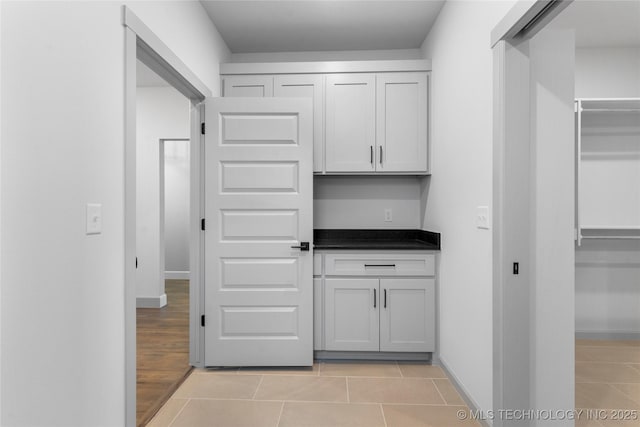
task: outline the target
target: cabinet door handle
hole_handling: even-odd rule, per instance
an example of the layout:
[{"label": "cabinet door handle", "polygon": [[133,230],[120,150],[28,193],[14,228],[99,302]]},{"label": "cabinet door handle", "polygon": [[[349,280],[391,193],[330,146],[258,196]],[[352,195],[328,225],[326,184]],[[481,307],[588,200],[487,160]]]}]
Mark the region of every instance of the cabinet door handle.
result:
[{"label": "cabinet door handle", "polygon": [[376,297],[376,290],[375,288],[373,289],[374,295],[374,302],[373,306],[375,309],[377,304]]},{"label": "cabinet door handle", "polygon": [[380,155],[379,162],[381,166],[383,162],[383,148],[382,146],[378,147],[380,148]]},{"label": "cabinet door handle", "polygon": [[387,291],[388,290],[384,289],[384,308],[387,308]]},{"label": "cabinet door handle", "polygon": [[373,146],[370,146],[370,162],[373,166],[374,161],[373,158]]}]

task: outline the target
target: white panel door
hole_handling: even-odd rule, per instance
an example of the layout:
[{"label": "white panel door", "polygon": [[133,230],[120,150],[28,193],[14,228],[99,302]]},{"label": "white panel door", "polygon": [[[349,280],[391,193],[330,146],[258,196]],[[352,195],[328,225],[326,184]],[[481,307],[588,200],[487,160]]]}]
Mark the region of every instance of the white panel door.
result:
[{"label": "white panel door", "polygon": [[377,75],[377,102],[376,139],[377,143],[376,156],[376,171],[381,172],[427,172],[427,77],[426,73],[386,73]]},{"label": "white panel door", "polygon": [[223,97],[273,97],[273,76],[255,75],[247,75],[245,76],[225,76],[223,79]]},{"label": "white panel door", "polygon": [[380,351],[431,352],[435,350],[435,283],[433,279],[380,279],[381,300],[380,317]]},{"label": "white panel door", "polygon": [[205,365],[210,366],[310,366],[313,362],[313,252],[293,247],[312,240],[312,112],[310,99],[210,98],[205,101],[207,132],[205,136],[205,288]]},{"label": "white panel door", "polygon": [[303,75],[278,75],[274,76],[274,97],[302,97],[311,98],[313,103],[313,127],[314,151],[313,168],[314,172],[322,172],[324,160],[324,75],[305,74]]},{"label": "white panel door", "polygon": [[379,317],[378,313],[380,302],[378,291],[379,279],[325,279],[325,349],[341,351],[379,351]]},{"label": "white panel door", "polygon": [[326,172],[373,172],[375,167],[375,74],[335,74],[326,76],[326,114],[325,121],[326,133],[325,138]]}]

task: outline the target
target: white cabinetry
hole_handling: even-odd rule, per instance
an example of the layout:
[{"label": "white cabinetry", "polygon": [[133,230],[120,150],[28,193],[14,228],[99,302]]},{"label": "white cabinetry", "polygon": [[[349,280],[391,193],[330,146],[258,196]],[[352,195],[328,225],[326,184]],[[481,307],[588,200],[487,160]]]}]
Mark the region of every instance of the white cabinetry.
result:
[{"label": "white cabinetry", "polygon": [[329,253],[325,256],[323,309],[324,321],[323,350],[332,351],[431,352],[435,351],[435,255],[422,253],[406,254],[337,254]]},{"label": "white cabinetry", "polygon": [[428,109],[429,61],[363,61],[357,62],[279,63],[269,64],[222,64],[221,69],[224,96],[243,97],[308,97],[313,99],[314,113],[314,174],[429,174]]},{"label": "white cabinetry", "polygon": [[376,139],[377,153],[376,172],[427,172],[427,117],[427,73],[391,73],[377,74],[376,106]]},{"label": "white cabinetry", "polygon": [[433,351],[435,340],[435,283],[433,279],[380,279],[380,286],[382,305],[380,312],[380,351],[397,351],[418,352]]},{"label": "white cabinetry", "polygon": [[255,75],[248,75],[246,76],[225,76],[223,79],[223,97],[273,97],[273,76]]},{"label": "white cabinetry", "polygon": [[353,279],[326,278],[325,283],[325,350],[352,351],[379,351],[379,315],[378,311],[379,303],[378,294],[379,280],[365,278]]},{"label": "white cabinetry", "polygon": [[274,76],[274,86],[273,93],[275,97],[304,97],[312,99],[314,116],[313,121],[314,159],[314,172],[322,172],[324,164],[324,76],[315,74],[305,74],[301,75],[278,75]]},{"label": "white cabinetry", "polygon": [[326,172],[375,172],[375,74],[337,74],[326,77]]}]

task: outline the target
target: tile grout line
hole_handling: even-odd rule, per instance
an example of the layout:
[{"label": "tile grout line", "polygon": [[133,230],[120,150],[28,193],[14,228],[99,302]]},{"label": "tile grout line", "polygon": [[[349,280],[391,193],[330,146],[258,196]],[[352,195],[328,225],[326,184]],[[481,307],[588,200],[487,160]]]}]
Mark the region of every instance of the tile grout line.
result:
[{"label": "tile grout line", "polygon": [[626,392],[616,386],[616,384],[623,384],[621,383],[609,383],[609,385],[617,391],[623,394],[625,397],[634,402],[636,402],[637,397],[632,396]]},{"label": "tile grout line", "polygon": [[[351,405],[373,405],[382,404],[397,405],[416,406],[439,407],[445,407],[447,406],[465,408],[465,404],[449,405],[438,403],[410,403],[388,402],[350,402],[338,401],[316,400],[293,400],[289,399],[284,402],[289,403],[309,403],[328,404]],[[189,400],[217,401],[230,401],[253,402],[283,402],[281,399],[266,399],[256,400],[235,398],[195,397],[193,398],[189,398]]]},{"label": "tile grout line", "polygon": [[255,391],[254,392],[252,397],[251,400],[255,400],[255,398],[262,383],[264,378],[264,375],[262,375],[258,384]]},{"label": "tile grout line", "polygon": [[442,393],[439,389],[439,388],[435,382],[434,379],[430,379],[430,380],[434,386],[437,392],[446,406],[450,406],[449,405],[447,401],[444,397]]},{"label": "tile grout line", "polygon": [[345,378],[347,397],[347,403],[351,403],[350,401],[349,384],[348,378],[346,375]]},{"label": "tile grout line", "polygon": [[176,420],[181,414],[183,412],[187,405],[191,400],[189,397],[177,413],[171,420],[168,425],[168,427],[171,427]]},{"label": "tile grout line", "polygon": [[386,420],[386,417],[384,413],[383,404],[381,403],[379,403],[380,408],[383,418],[384,426],[387,427],[388,427]]},{"label": "tile grout line", "polygon": [[280,411],[276,425],[276,427],[278,427],[279,426],[281,421],[284,408],[285,402],[286,401],[282,401],[282,403]]},{"label": "tile grout line", "polygon": [[630,367],[633,370],[638,371],[636,372],[640,373],[640,368],[636,368],[638,367],[634,366],[638,363],[625,363],[625,365]]}]

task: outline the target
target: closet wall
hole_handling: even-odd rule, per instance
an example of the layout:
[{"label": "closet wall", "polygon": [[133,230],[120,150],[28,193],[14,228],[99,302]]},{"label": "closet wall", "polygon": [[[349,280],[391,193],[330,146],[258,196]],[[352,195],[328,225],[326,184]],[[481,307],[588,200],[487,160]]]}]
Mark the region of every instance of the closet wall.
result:
[{"label": "closet wall", "polygon": [[[582,245],[576,249],[576,331],[579,336],[625,337],[640,336],[640,267],[640,240],[617,240],[594,239],[582,241]],[[640,97],[640,48],[579,48],[576,52],[576,98],[589,98]],[[640,193],[640,183],[636,184]]]}]

